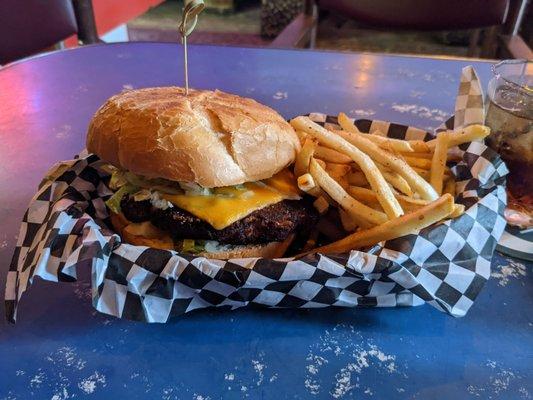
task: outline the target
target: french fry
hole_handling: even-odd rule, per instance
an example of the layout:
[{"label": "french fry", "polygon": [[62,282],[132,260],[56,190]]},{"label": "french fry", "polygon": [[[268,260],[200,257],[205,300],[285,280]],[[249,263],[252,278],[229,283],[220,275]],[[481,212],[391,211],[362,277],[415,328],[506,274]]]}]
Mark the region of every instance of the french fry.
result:
[{"label": "french fry", "polygon": [[[366,135],[365,138],[374,138],[370,140],[375,140],[375,138],[381,138],[377,141],[381,141],[380,147],[394,151],[412,152],[414,151],[409,142],[407,141],[392,138],[384,137],[378,135],[372,134],[374,135]],[[385,140],[382,139],[385,138]]]},{"label": "french fry", "polygon": [[327,147],[319,146],[315,150],[315,157],[323,160],[327,162],[340,163],[345,164],[349,164],[353,162],[351,158],[344,154],[332,149]]},{"label": "french fry", "polygon": [[306,192],[316,198],[322,198],[327,201],[330,206],[337,208],[338,204],[325,192],[317,185],[317,187],[308,192]]},{"label": "french fry", "polygon": [[410,204],[418,206],[424,206],[430,203],[430,201],[422,199],[418,199],[410,196],[406,196],[401,194],[397,194],[396,196],[401,202]]},{"label": "french fry", "polygon": [[[387,169],[377,162],[376,164],[382,173],[382,174],[386,180],[392,187],[409,196],[412,196],[413,194],[412,190],[406,180],[398,174],[392,171]],[[357,170],[346,175],[350,185],[359,186],[368,186],[368,182],[366,178],[362,172]],[[429,178],[429,171],[428,173],[428,180]]]},{"label": "french fry", "polygon": [[323,196],[319,197],[313,202],[313,205],[318,212],[322,215],[323,214],[327,211],[329,207],[329,203],[328,202]]},{"label": "french fry", "polygon": [[[422,140],[404,140],[391,138],[381,135],[378,130],[376,130],[365,136],[366,137],[372,138],[373,141],[379,141],[383,142],[382,139],[386,139],[390,143],[406,143],[410,146],[404,146],[397,144],[392,146],[385,146],[383,145],[379,146],[389,150],[393,152],[405,153],[406,155],[412,153],[424,154],[431,153],[432,149],[427,143]],[[376,136],[381,138],[377,140],[373,138]]]},{"label": "french fry", "polygon": [[310,173],[305,173],[297,178],[297,184],[300,190],[307,192],[316,187],[316,185],[313,178]]},{"label": "french fry", "polygon": [[455,197],[456,193],[456,183],[454,179],[446,179],[446,175],[445,177],[446,181],[444,186],[443,193],[448,193]]},{"label": "french fry", "polygon": [[305,132],[301,131],[295,131],[300,141],[301,146],[302,145],[304,144],[307,137],[307,134]]},{"label": "french fry", "polygon": [[453,212],[451,213],[449,217],[452,218],[456,218],[463,214],[465,210],[465,206],[462,204],[456,204],[455,203]]},{"label": "french fry", "polygon": [[438,196],[433,187],[420,176],[402,159],[380,148],[370,141],[360,135],[352,134],[348,132],[342,132],[342,137],[355,146],[369,155],[372,159],[386,167],[396,172],[406,180],[414,191],[418,192],[424,199],[431,200],[435,200]]},{"label": "french fry", "polygon": [[[291,120],[291,125],[296,128],[304,131],[329,147],[333,148],[351,157],[359,166],[364,173],[373,190],[375,190],[381,205],[389,218],[396,217],[403,214],[401,207],[395,198],[393,193],[373,161],[369,156],[352,144],[343,139],[337,135],[325,129],[312,121],[307,117],[301,116]],[[370,142],[374,147],[379,148]],[[382,149],[378,151],[384,152]]]},{"label": "french fry", "polygon": [[[413,170],[424,179],[429,182],[430,178],[430,171],[425,169],[414,167],[413,166]],[[448,167],[446,167],[444,171],[444,175],[445,179],[450,179],[451,175],[451,173]]]},{"label": "french fry", "polygon": [[402,206],[407,212],[411,212],[425,206],[430,203],[428,200],[418,199],[412,197],[399,194],[395,195]]},{"label": "french fry", "polygon": [[414,195],[409,185],[405,179],[395,172],[387,169],[378,163],[377,165],[386,180],[392,187],[405,194],[409,196]]},{"label": "french fry", "polygon": [[340,209],[339,212],[341,223],[344,229],[349,232],[353,232],[358,226],[357,224],[345,210]]},{"label": "french fry", "polygon": [[394,188],[403,193],[409,196],[414,195],[409,185],[405,179],[398,174],[394,172],[390,171],[384,171],[383,174],[385,178],[390,184]]},{"label": "french fry", "polygon": [[375,192],[367,188],[359,186],[350,186],[346,188],[346,189],[349,194],[357,200],[358,200],[373,208],[377,205],[379,206]]},{"label": "french fry", "polygon": [[369,140],[375,142],[381,147],[389,149],[400,152],[412,152],[414,151],[410,145],[409,142],[401,140],[389,138],[383,136],[372,134],[364,134],[360,132],[357,128],[347,116],[347,115],[341,112],[338,116],[338,122],[343,130],[354,134],[358,134],[362,135]]},{"label": "french fry", "polygon": [[[399,153],[397,154],[405,158],[406,157],[410,157],[422,159],[426,159],[431,160],[433,156],[433,152],[426,152],[428,153],[420,152],[416,152],[412,153]],[[448,155],[447,157],[449,161],[455,161],[457,162],[462,160],[462,155],[457,153],[453,148],[452,148],[448,150]]]},{"label": "french fry", "polygon": [[[378,205],[376,197],[374,192],[368,189],[363,187],[354,186],[350,186],[346,189],[348,193],[358,200],[375,209],[377,204]],[[415,198],[397,193],[395,195],[405,212],[410,212],[420,208],[430,203],[429,201]]]},{"label": "french fry", "polygon": [[399,155],[405,158],[405,157],[409,157],[421,159],[426,159],[431,160],[432,156],[432,152],[411,152],[413,153],[405,152],[399,152],[398,155]]},{"label": "french fry", "polygon": [[425,153],[432,152],[432,148],[427,144],[429,143],[422,140],[408,140],[409,143],[414,152]]},{"label": "french fry", "polygon": [[454,205],[453,196],[446,194],[436,200],[425,206],[417,210],[374,227],[356,232],[338,241],[312,250],[317,253],[338,253],[360,248],[396,238],[413,233],[447,217],[454,211]]},{"label": "french fry", "polygon": [[448,142],[449,138],[448,133],[444,132],[440,132],[437,137],[436,147],[431,162],[430,179],[430,183],[438,194],[440,195],[442,192],[444,176],[444,170],[446,166],[448,147]]},{"label": "french fry", "polygon": [[349,186],[349,183],[346,175],[338,178],[337,177],[337,181],[341,186],[341,187],[345,188]]},{"label": "french fry", "polygon": [[309,166],[310,159],[313,155],[316,148],[316,142],[310,138],[306,138],[304,142],[300,151],[297,155],[295,160],[294,171],[295,176],[298,177],[307,173]]},{"label": "french fry", "polygon": [[313,177],[316,183],[335,201],[339,204],[341,208],[345,210],[359,226],[368,227],[370,224],[375,225],[385,222],[387,218],[386,214],[375,210],[354,199],[332,178],[327,174],[325,170],[321,168],[314,158],[312,158],[310,164],[310,173]]},{"label": "french fry", "polygon": [[392,151],[400,152],[399,151],[408,153],[414,151],[409,142],[397,139],[385,137],[378,134],[375,132],[372,134],[367,134],[359,133],[365,138],[371,141],[376,143],[380,147]]},{"label": "french fry", "polygon": [[[338,121],[343,130],[326,130],[306,117],[297,117],[290,122],[302,140],[302,148],[296,159],[295,168],[299,187],[316,198],[313,204],[320,214],[328,212],[330,204],[338,209],[338,214],[334,213],[330,231],[336,231],[335,235],[328,236],[334,243],[315,249],[316,237],[306,244],[304,251],[325,253],[340,252],[358,248],[399,237],[411,233],[447,218],[457,218],[465,212],[465,206],[454,202],[456,187],[454,177],[446,163],[456,157],[462,158],[462,152],[456,146],[462,143],[482,139],[490,133],[489,128],[481,125],[472,125],[459,132],[447,131],[439,133],[436,139],[426,142],[419,140],[402,140],[384,137],[377,131],[370,134],[361,133],[344,113],[339,113]],[[343,238],[340,225],[351,234]],[[324,233],[324,226],[316,230]]]},{"label": "french fry", "polygon": [[348,182],[350,185],[361,186],[368,186],[368,181],[362,171],[355,171],[348,174],[347,175]]},{"label": "french fry", "polygon": [[312,196],[316,197],[320,197],[322,195],[322,191],[319,187],[315,187],[311,189],[310,189],[305,193],[307,193]]},{"label": "french fry", "polygon": [[330,163],[326,163],[326,172],[331,176],[335,178],[339,178],[346,175],[351,169],[350,165],[344,164]]},{"label": "french fry", "polygon": [[406,163],[412,167],[415,167],[423,169],[430,170],[431,166],[431,159],[419,158],[412,157],[408,156],[402,156]]},{"label": "french fry", "polygon": [[412,167],[415,172],[425,180],[428,182],[429,182],[430,178],[430,172],[429,170],[421,169],[423,168]]},{"label": "french fry", "polygon": [[322,197],[322,190],[316,184],[313,178],[309,173],[306,173],[297,178],[297,185],[299,189],[315,197]]},{"label": "french fry", "polygon": [[[490,128],[483,125],[475,124],[467,127],[463,130],[458,132],[449,132],[448,147],[454,147],[461,144],[474,141],[483,139],[490,134]],[[427,142],[427,144],[431,149],[435,149],[437,142],[436,138]]]}]

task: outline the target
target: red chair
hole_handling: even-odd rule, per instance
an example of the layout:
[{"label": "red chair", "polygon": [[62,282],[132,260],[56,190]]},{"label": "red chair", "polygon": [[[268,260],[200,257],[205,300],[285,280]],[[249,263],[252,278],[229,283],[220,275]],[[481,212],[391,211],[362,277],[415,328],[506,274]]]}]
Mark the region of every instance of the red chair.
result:
[{"label": "red chair", "polygon": [[93,43],[98,41],[92,8],[91,0],[0,0],[0,65],[25,57],[50,48],[73,34],[77,34],[81,44]]},{"label": "red chair", "polygon": [[299,15],[272,43],[272,47],[297,47],[314,46],[319,11],[327,11],[346,19],[352,19],[370,27],[381,29],[435,30],[472,29],[469,50],[469,55],[473,55],[480,37],[480,29],[489,28],[486,32],[482,52],[484,56],[494,56],[491,46],[500,32],[499,55],[510,57],[531,59],[531,52],[523,40],[517,35],[528,0],[449,0],[445,1],[427,0],[317,0],[306,0],[305,12]]}]

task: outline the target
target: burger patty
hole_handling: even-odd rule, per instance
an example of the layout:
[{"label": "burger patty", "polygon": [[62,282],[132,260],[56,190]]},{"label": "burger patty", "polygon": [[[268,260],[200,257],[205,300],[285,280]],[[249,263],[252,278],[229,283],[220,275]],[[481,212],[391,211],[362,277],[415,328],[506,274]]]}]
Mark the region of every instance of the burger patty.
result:
[{"label": "burger patty", "polygon": [[125,196],[121,202],[121,209],[126,218],[133,222],[141,222],[149,220],[157,227],[168,232],[176,239],[186,239],[215,240],[224,244],[238,244],[242,245],[267,243],[277,241],[284,241],[291,233],[306,234],[318,222],[318,214],[310,202],[306,200],[285,200],[258,210],[237,221],[225,228],[220,230],[215,229],[211,225],[182,209],[175,207],[164,210],[153,208],[149,201],[135,202],[132,197]]}]

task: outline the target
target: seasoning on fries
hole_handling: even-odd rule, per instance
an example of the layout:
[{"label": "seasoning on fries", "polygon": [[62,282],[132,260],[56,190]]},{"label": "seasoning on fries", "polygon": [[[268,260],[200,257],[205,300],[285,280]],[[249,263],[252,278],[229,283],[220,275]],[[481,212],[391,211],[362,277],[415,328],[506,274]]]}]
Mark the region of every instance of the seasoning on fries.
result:
[{"label": "seasoning on fries", "polygon": [[367,229],[356,232],[342,239],[330,244],[314,249],[313,252],[326,253],[338,253],[360,248],[416,232],[449,216],[454,210],[454,203],[453,198],[450,194],[445,194],[438,199],[423,207],[413,212],[388,221],[380,225]]},{"label": "seasoning on fries", "polygon": [[364,173],[372,189],[376,191],[379,200],[384,210],[389,217],[396,217],[402,215],[403,211],[395,198],[391,189],[388,185],[381,173],[370,156],[365,153],[352,144],[344,140],[337,135],[325,129],[311,120],[307,117],[297,117],[290,122],[297,129],[304,131],[326,145],[351,157]]},{"label": "seasoning on fries", "polygon": [[294,172],[297,178],[298,177],[306,173],[308,170],[310,160],[313,155],[316,148],[316,143],[311,139],[307,138],[304,142],[300,151],[296,157],[295,161]]},{"label": "seasoning on fries", "polygon": [[322,167],[313,159],[311,159],[310,172],[314,179],[318,184],[332,199],[338,203],[340,207],[346,211],[353,219],[357,221],[359,226],[365,226],[376,225],[387,221],[387,216],[382,212],[377,211],[359,202],[349,195],[346,192],[334,179],[330,177]]},{"label": "seasoning on fries", "polygon": [[316,197],[313,205],[320,213],[328,216],[338,208],[337,221],[349,235],[334,242],[314,249],[306,248],[307,252],[331,253],[348,251],[410,234],[447,218],[456,218],[465,212],[465,206],[454,202],[456,183],[447,163],[450,159],[455,160],[453,147],[474,140],[482,140],[490,131],[486,126],[472,125],[459,132],[448,131],[440,132],[436,138],[429,141],[392,139],[372,133],[361,133],[347,115],[341,112],[337,118],[341,129],[332,128],[326,129],[303,115],[294,119],[290,123],[300,134],[303,146],[296,159],[295,170],[299,188]]},{"label": "seasoning on fries", "polygon": [[430,178],[430,183],[438,194],[442,193],[443,184],[444,172],[446,166],[448,147],[449,135],[445,132],[440,132],[437,137],[436,141],[437,140],[433,157],[431,161]]},{"label": "seasoning on fries", "polygon": [[404,178],[415,191],[418,191],[421,197],[428,200],[435,200],[438,196],[432,186],[416,173],[406,161],[392,153],[385,150],[379,147],[372,142],[361,135],[350,133],[342,130],[339,135],[347,141],[367,154],[375,161],[396,172]]},{"label": "seasoning on fries", "polygon": [[[490,128],[486,126],[482,125],[475,124],[467,127],[463,130],[458,132],[451,132],[448,143],[448,147],[454,147],[464,143],[470,142],[478,140],[482,140],[490,134]],[[434,139],[427,142],[427,144],[433,151],[436,146],[438,139]]]},{"label": "seasoning on fries", "polygon": [[401,140],[389,138],[382,136],[374,134],[362,134],[348,117],[343,113],[338,114],[338,122],[341,127],[344,131],[356,134],[364,135],[364,137],[376,143],[381,147],[399,152],[412,152],[414,151],[409,142]]},{"label": "seasoning on fries", "polygon": [[343,164],[348,164],[352,162],[352,159],[348,156],[344,154],[330,148],[322,146],[318,146],[315,150],[315,156],[320,159],[325,160],[323,161]]}]

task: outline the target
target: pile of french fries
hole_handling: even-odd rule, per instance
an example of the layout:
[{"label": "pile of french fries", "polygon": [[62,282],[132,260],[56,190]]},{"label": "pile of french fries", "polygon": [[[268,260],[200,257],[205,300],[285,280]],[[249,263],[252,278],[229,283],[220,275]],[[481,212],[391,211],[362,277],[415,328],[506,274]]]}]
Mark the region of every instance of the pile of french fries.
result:
[{"label": "pile of french fries", "polygon": [[377,131],[368,134],[360,132],[346,114],[340,113],[338,117],[339,130],[325,129],[305,116],[294,118],[290,123],[299,135],[302,145],[293,167],[299,188],[315,197],[314,207],[323,215],[331,206],[338,208],[344,230],[352,233],[340,240],[312,250],[312,252],[333,253],[349,251],[406,235],[448,218],[459,217],[464,211],[464,205],[454,203],[455,189],[454,178],[447,165],[453,154],[452,148],[460,144],[485,138],[491,132],[487,126],[472,125],[460,131],[444,131],[439,133],[436,138],[426,142],[419,140],[402,140],[385,137]]}]

